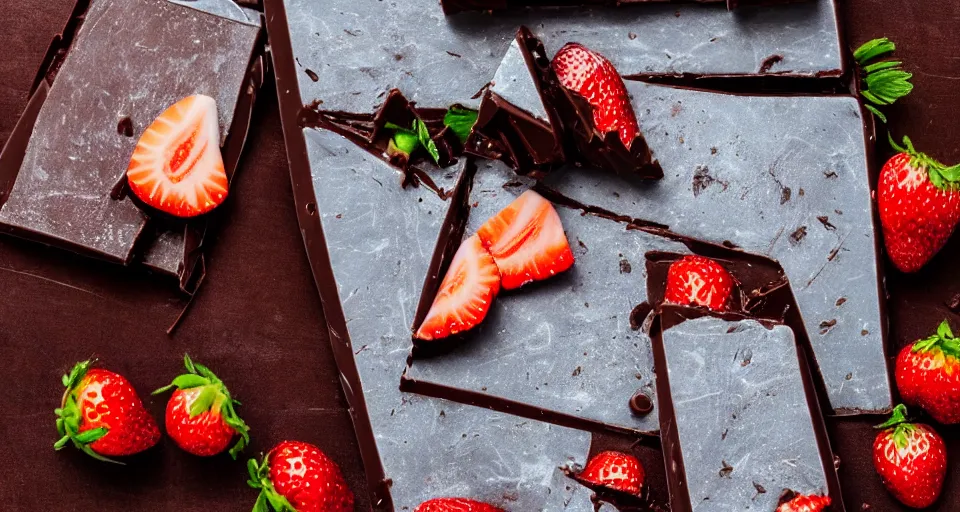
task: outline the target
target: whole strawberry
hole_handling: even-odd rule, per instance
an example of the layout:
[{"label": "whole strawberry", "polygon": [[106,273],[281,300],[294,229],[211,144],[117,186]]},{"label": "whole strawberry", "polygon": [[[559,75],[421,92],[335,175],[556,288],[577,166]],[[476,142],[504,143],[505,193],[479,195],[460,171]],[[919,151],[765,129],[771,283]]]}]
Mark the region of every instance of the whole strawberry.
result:
[{"label": "whole strawberry", "polygon": [[916,272],[929,262],[944,245],[960,220],[960,165],[947,167],[926,155],[915,150],[909,138],[903,137],[904,148],[897,145],[891,138],[890,143],[898,152],[882,167],[877,192],[880,217],[887,252],[894,265],[903,272]]},{"label": "whole strawberry", "polygon": [[422,503],[415,508],[413,512],[503,512],[503,510],[488,504],[471,499],[465,498],[454,498],[447,497],[432,499]]},{"label": "whole strawberry", "polygon": [[899,404],[894,410],[890,420],[876,427],[882,430],[875,439],[873,451],[875,468],[887,489],[902,503],[913,508],[925,508],[936,501],[941,492],[947,468],[947,457],[945,444],[941,437],[928,425],[909,423],[905,420],[906,408]]},{"label": "whole strawberry", "polygon": [[109,457],[133,455],[154,446],[160,439],[160,432],[155,421],[144,407],[141,400],[129,382],[123,377],[107,370],[91,367],[93,361],[85,361],[76,364],[69,374],[63,376],[62,382],[66,389],[62,399],[61,407],[55,410],[58,417],[56,424],[58,432],[62,437],[53,445],[58,451],[71,442],[82,451],[99,460],[113,462]]},{"label": "whole strawberry", "polygon": [[239,403],[232,398],[228,389],[218,377],[205,366],[194,362],[185,354],[184,363],[188,372],[175,378],[171,384],[152,392],[156,395],[176,388],[168,402],[165,417],[166,432],[181,448],[189,453],[200,456],[212,456],[224,452],[235,437],[239,436],[239,441],[228,451],[235,460],[237,455],[249,442],[249,428],[237,414],[234,407]]},{"label": "whole strawberry", "polygon": [[807,495],[797,494],[788,501],[781,504],[776,510],[776,512],[822,512],[832,503],[832,499],[828,496],[816,495]]},{"label": "whole strawberry", "polygon": [[696,305],[719,311],[725,311],[728,307],[735,282],[733,278],[722,265],[712,259],[697,255],[687,255],[671,264],[667,274],[664,300],[669,303],[684,305]]},{"label": "whole strawberry", "polygon": [[589,460],[585,467],[576,477],[580,480],[596,486],[600,486],[637,496],[641,495],[645,474],[643,466],[637,458],[631,455],[616,451],[604,451],[596,455]]},{"label": "whole strawberry", "polygon": [[567,43],[557,53],[552,60],[551,65],[562,86],[583,96],[593,108],[594,123],[600,132],[618,132],[621,140],[626,148],[630,149],[633,142],[640,132],[638,122],[622,79],[612,64],[603,56],[578,43]]},{"label": "whole strawberry", "polygon": [[354,498],[343,477],[338,466],[317,447],[304,442],[284,441],[272,449],[259,464],[254,458],[248,461],[249,480],[248,485],[261,491],[252,512],[269,512],[271,509],[276,512],[349,512],[353,510]]},{"label": "whole strawberry", "polygon": [[922,407],[933,419],[942,424],[960,424],[960,340],[954,337],[947,321],[945,319],[939,326],[936,334],[907,346],[900,351],[896,361],[895,377],[899,391],[905,403]]}]

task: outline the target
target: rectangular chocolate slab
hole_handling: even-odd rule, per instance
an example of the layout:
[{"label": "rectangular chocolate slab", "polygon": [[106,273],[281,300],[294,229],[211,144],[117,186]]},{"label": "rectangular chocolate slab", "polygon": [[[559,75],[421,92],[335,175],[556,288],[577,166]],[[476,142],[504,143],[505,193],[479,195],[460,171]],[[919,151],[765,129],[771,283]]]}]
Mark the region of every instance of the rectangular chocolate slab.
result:
[{"label": "rectangular chocolate slab", "polygon": [[755,96],[708,92],[627,81],[644,135],[667,176],[650,186],[636,186],[607,173],[571,168],[548,175],[544,185],[580,202],[626,216],[663,223],[675,232],[717,244],[729,241],[746,250],[778,260],[789,279],[830,398],[830,404],[837,413],[882,412],[891,409],[891,391],[885,357],[883,305],[866,148],[863,116],[856,98],[845,96]]},{"label": "rectangular chocolate slab", "polygon": [[[294,173],[309,171],[312,180],[297,187],[311,187],[315,202],[298,205],[313,222],[304,230],[309,233],[308,248],[319,242],[310,259],[326,264],[333,280],[318,279],[326,317],[354,419],[377,510],[411,510],[421,502],[437,496],[468,496],[514,510],[548,510],[547,504],[566,483],[555,474],[558,467],[583,463],[590,444],[590,433],[399,391],[399,384],[411,346],[411,326],[424,279],[450,203],[426,187],[400,187],[403,173],[336,133],[310,128],[302,130],[310,169],[294,169]],[[466,161],[445,170],[433,169],[428,172],[445,189],[457,181],[467,165]],[[592,508],[569,508],[578,512],[590,512]]]},{"label": "rectangular chocolate slab", "polygon": [[402,2],[357,2],[353,0],[328,0],[320,4],[312,0],[273,0],[266,3],[267,11],[286,17],[302,105],[320,100],[322,110],[371,113],[385,92],[396,87],[422,107],[446,107],[455,103],[466,103],[488,84],[520,25],[531,26],[553,53],[566,42],[578,41],[608,57],[623,75],[745,75],[776,74],[807,77],[837,77],[842,74],[843,60],[834,1],[822,0],[762,8],[741,13],[728,13],[723,6],[675,5],[651,5],[638,8],[568,8],[486,13],[468,13],[446,18],[436,0],[409,0]]},{"label": "rectangular chocolate slab", "polygon": [[[12,186],[0,211],[0,223],[5,231],[120,263],[131,262],[135,244],[143,232],[148,218],[130,200],[113,200],[110,194],[126,169],[137,135],[161,112],[181,98],[198,92],[210,95],[217,100],[223,141],[230,132],[238,98],[246,87],[252,52],[261,32],[256,24],[231,20],[162,0],[138,0],[126,2],[103,0],[92,4],[64,59],[47,75],[55,77],[38,112],[31,134],[13,134],[10,144],[27,139],[21,162],[3,161],[12,166],[1,170]],[[133,126],[133,137],[122,134],[121,123],[128,116]],[[191,80],[174,80],[179,76],[190,76]]]},{"label": "rectangular chocolate slab", "polygon": [[783,492],[829,495],[834,501],[829,511],[844,511],[831,449],[810,378],[791,329],[782,325],[764,325],[754,320],[705,316],[685,318],[692,311],[668,306],[654,324],[652,334],[658,369],[658,387],[661,434],[673,512],[722,510],[729,511],[774,511]]}]

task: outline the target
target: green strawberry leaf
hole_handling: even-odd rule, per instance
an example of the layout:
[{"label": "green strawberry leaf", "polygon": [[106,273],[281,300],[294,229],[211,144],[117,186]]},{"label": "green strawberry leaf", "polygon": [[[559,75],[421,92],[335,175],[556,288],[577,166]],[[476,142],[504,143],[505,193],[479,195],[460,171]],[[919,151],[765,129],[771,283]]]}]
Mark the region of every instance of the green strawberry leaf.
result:
[{"label": "green strawberry leaf", "polygon": [[266,492],[261,492],[258,497],[251,512],[270,512],[270,509],[267,503]]},{"label": "green strawberry leaf", "polygon": [[268,492],[265,493],[267,499],[275,512],[297,512],[291,503],[284,497],[271,488]]},{"label": "green strawberry leaf", "polygon": [[89,444],[98,440],[107,434],[108,429],[102,427],[94,429],[88,430],[73,437],[74,442],[84,444]]},{"label": "green strawberry leaf", "polygon": [[193,363],[197,373],[202,376],[213,381],[219,381],[216,375],[204,365],[197,363]]},{"label": "green strawberry leaf", "polygon": [[438,149],[435,143],[432,139],[426,126],[420,119],[414,119],[414,128],[416,131],[419,142],[427,151],[435,163],[439,164],[439,154]]},{"label": "green strawberry leaf", "polygon": [[454,132],[462,144],[465,143],[478,117],[478,112],[458,105],[454,105],[444,114],[443,124]]},{"label": "green strawberry leaf", "polygon": [[190,410],[190,417],[193,418],[209,410],[215,401],[220,395],[219,391],[215,385],[208,385],[204,387],[200,393],[191,405]]},{"label": "green strawberry leaf", "polygon": [[175,378],[171,384],[181,390],[199,387],[205,385],[210,384],[210,379],[194,374],[184,374]]},{"label": "green strawberry leaf", "polygon": [[868,104],[864,104],[864,107],[869,111],[873,113],[881,122],[885,124],[887,123],[887,119],[885,115],[881,113],[878,109],[873,106]]},{"label": "green strawberry leaf", "polygon": [[854,53],[855,60],[862,65],[871,60],[885,54],[893,52],[896,47],[894,43],[887,38],[884,37],[871,40],[859,47]]},{"label": "green strawberry leaf", "polygon": [[953,338],[953,334],[951,329],[947,320],[945,318],[938,327],[937,331],[937,335],[944,340]]},{"label": "green strawberry leaf", "polygon": [[196,369],[191,359],[188,354],[184,354],[184,364],[187,370],[191,373],[197,373]]}]

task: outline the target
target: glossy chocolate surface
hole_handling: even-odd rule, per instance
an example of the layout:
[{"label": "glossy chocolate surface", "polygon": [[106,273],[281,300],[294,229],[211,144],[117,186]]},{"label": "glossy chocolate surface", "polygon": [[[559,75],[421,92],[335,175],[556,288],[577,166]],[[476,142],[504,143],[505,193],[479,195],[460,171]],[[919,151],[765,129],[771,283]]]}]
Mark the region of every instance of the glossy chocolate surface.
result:
[{"label": "glossy chocolate surface", "polygon": [[[8,232],[124,264],[135,257],[135,247],[145,232],[148,216],[131,201],[112,199],[111,194],[126,167],[138,136],[160,112],[181,98],[199,92],[217,99],[222,141],[227,141],[235,120],[242,120],[241,148],[253,101],[245,103],[243,113],[237,113],[238,98],[245,96],[250,85],[251,56],[261,33],[257,24],[235,21],[160,0],[110,1],[95,2],[84,14],[83,22],[62,62],[54,61],[46,76],[54,81],[49,88],[38,89],[42,103],[30,134],[16,134],[10,141],[29,139],[19,162],[4,159],[3,175],[16,177],[0,210],[0,224]],[[148,249],[148,254],[184,254],[184,244],[175,238],[160,237],[161,246]],[[152,268],[177,275],[183,259],[149,257]],[[189,81],[177,80],[170,83],[156,78],[186,76],[195,77]],[[210,46],[217,51],[199,51]],[[118,130],[125,123],[129,129]]]},{"label": "glossy chocolate surface", "polygon": [[642,130],[666,172],[665,179],[647,186],[635,186],[607,173],[574,167],[548,175],[543,183],[569,198],[624,216],[655,221],[667,225],[673,232],[719,244],[725,242],[779,261],[789,279],[827,387],[831,406],[840,413],[889,410],[892,401],[884,348],[883,298],[880,292],[879,264],[862,115],[856,98],[841,96],[754,96],[706,92],[627,81]]},{"label": "glossy chocolate surface", "polygon": [[832,454],[809,375],[791,329],[783,325],[764,325],[754,320],[693,315],[689,320],[685,308],[666,307],[653,328],[654,349],[659,369],[660,422],[673,511],[742,510],[774,510],[784,490],[808,494],[828,494],[834,499],[830,510],[844,511]]},{"label": "glossy chocolate surface", "polygon": [[[410,0],[403,2],[327,0],[320,10],[314,0],[283,0],[303,105],[319,99],[324,110],[358,113],[372,112],[387,89],[398,88],[422,107],[442,107],[466,102],[490,82],[519,25],[532,27],[551,53],[567,42],[578,41],[608,57],[622,75],[675,74],[716,75],[782,74],[808,77],[841,75],[843,66],[835,6],[832,0],[819,0],[735,13],[727,12],[722,5],[649,5],[618,9],[605,7],[552,9],[499,13],[465,13],[447,18],[436,0]],[[774,65],[767,60],[777,55]]]}]

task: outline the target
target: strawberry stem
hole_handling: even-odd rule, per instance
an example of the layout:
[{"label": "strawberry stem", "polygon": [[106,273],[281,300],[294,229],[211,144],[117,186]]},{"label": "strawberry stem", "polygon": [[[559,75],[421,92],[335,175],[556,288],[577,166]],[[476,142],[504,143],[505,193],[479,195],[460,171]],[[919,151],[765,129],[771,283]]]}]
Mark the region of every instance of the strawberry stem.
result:
[{"label": "strawberry stem", "polygon": [[249,478],[247,483],[250,487],[261,491],[253,508],[253,512],[270,512],[271,509],[276,512],[297,512],[291,503],[283,496],[278,493],[274,487],[270,479],[269,472],[269,454],[262,457],[262,461],[258,463],[257,459],[249,459],[247,465]]},{"label": "strawberry stem", "polygon": [[861,94],[866,100],[865,107],[879,118],[883,124],[887,122],[886,116],[876,107],[890,105],[911,92],[914,86],[909,82],[913,75],[902,69],[902,62],[893,60],[869,63],[874,59],[887,55],[896,49],[895,43],[886,38],[879,38],[867,42],[854,52],[854,57],[863,72]]},{"label": "strawberry stem", "polygon": [[902,404],[898,404],[893,410],[890,418],[883,423],[875,426],[876,429],[885,429],[902,424],[906,422],[907,408]]},{"label": "strawberry stem", "polygon": [[960,358],[960,339],[955,338],[947,320],[944,320],[938,327],[936,334],[924,339],[915,342],[912,348],[912,352],[926,352],[938,348],[945,354],[956,358]]},{"label": "strawberry stem", "polygon": [[942,190],[957,190],[960,186],[960,163],[949,167],[941,163],[935,159],[915,149],[909,137],[903,136],[903,146],[896,143],[888,131],[888,140],[891,146],[896,152],[907,154],[910,158],[910,164],[919,169],[925,169],[931,183],[938,188]]}]

